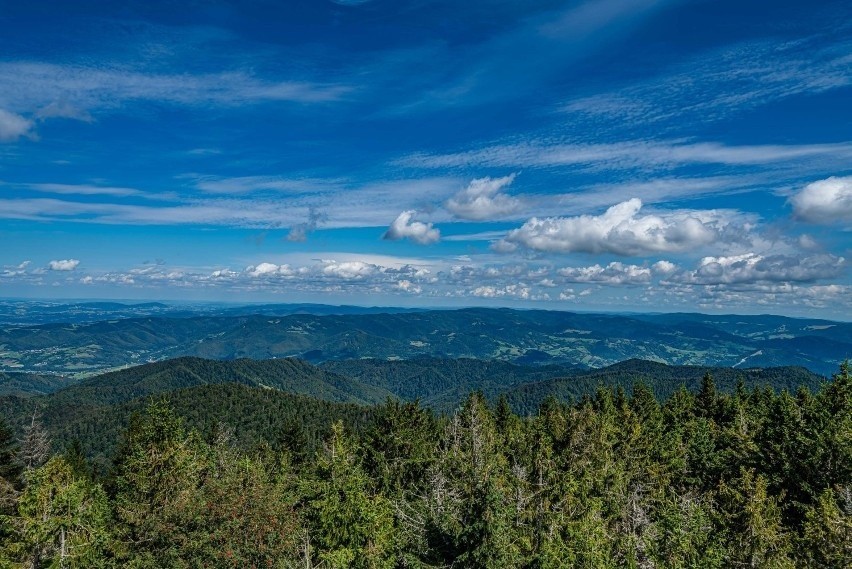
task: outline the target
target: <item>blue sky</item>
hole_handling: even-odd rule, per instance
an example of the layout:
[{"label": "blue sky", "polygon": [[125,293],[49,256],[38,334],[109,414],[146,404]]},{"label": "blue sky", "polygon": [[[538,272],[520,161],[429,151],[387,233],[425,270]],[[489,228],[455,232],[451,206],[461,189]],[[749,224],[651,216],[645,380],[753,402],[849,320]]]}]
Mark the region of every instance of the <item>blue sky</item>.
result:
[{"label": "blue sky", "polygon": [[575,310],[753,312],[852,318],[852,11],[848,2],[792,2],[653,0],[522,1],[331,0],[220,2],[2,2],[0,36],[0,296],[351,303],[383,305],[498,305]]}]

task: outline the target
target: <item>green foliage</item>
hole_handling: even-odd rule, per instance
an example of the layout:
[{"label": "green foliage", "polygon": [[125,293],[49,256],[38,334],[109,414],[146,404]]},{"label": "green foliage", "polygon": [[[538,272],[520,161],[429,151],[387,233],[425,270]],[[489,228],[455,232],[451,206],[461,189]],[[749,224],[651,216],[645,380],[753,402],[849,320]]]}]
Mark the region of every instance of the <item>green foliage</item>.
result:
[{"label": "green foliage", "polygon": [[790,536],[782,526],[781,517],[780,499],[769,494],[767,481],[764,477],[749,470],[743,470],[738,478],[728,483],[723,483],[719,490],[720,512],[720,525],[726,528],[725,534],[728,544],[727,562],[732,565],[754,567],[777,568],[793,567]]},{"label": "green foliage", "polygon": [[845,568],[852,566],[852,487],[844,486],[836,493],[831,489],[825,490],[808,510],[805,517],[804,529],[799,544],[806,567]]},{"label": "green foliage", "polygon": [[[571,405],[549,396],[530,417],[513,413],[509,395],[492,405],[484,392],[471,393],[452,416],[438,416],[418,403],[389,399],[375,408],[321,401],[243,384],[214,383],[169,392],[170,401],[145,397],[93,408],[100,417],[44,412],[54,426],[63,417],[76,417],[62,452],[23,474],[14,435],[0,423],[0,472],[10,488],[0,520],[0,567],[325,567],[350,568],[435,567],[607,568],[852,567],[852,382],[847,364],[813,394],[807,389],[779,392],[742,381],[729,392],[716,372],[696,378],[695,391],[680,387],[661,405],[653,378],[626,386],[598,385]],[[112,436],[108,475],[93,466],[86,450]]]},{"label": "green foliage", "polygon": [[[0,416],[0,514],[7,514],[14,505],[14,500],[21,481],[21,475],[24,469],[19,458],[19,448],[13,431]],[[0,536],[2,536],[2,529],[0,529]]]},{"label": "green foliage", "polygon": [[355,453],[354,442],[345,434],[342,423],[336,422],[325,447],[318,455],[313,475],[306,480],[307,516],[311,523],[316,559],[333,568],[390,568],[395,566],[395,543],[396,539],[391,505],[387,498],[370,490],[370,481],[361,467]]},{"label": "green foliage", "polygon": [[110,506],[106,494],[100,485],[77,475],[71,465],[63,457],[54,457],[41,467],[27,473],[27,484],[18,502],[18,516],[10,519],[14,531],[3,549],[6,558],[25,567],[74,568],[106,567],[113,566]]}]

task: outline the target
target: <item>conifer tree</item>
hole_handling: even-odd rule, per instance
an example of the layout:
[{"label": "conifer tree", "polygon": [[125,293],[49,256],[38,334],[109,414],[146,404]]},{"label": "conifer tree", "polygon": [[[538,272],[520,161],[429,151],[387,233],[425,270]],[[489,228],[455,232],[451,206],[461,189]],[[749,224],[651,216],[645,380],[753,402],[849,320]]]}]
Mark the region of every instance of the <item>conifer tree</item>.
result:
[{"label": "conifer tree", "polygon": [[779,498],[769,495],[767,479],[751,470],[743,469],[738,478],[729,482],[723,482],[719,489],[720,512],[719,525],[725,528],[727,547],[726,564],[733,566],[757,567],[771,569],[793,568],[791,556],[791,537],[782,524],[780,502]]},{"label": "conifer tree", "polygon": [[836,493],[831,489],[825,490],[820,496],[816,504],[808,510],[805,516],[804,531],[798,545],[802,564],[808,567],[838,569],[852,567],[852,486],[844,486]]},{"label": "conifer tree", "polygon": [[76,474],[70,464],[61,457],[54,457],[41,467],[30,471],[27,475],[27,485],[20,497],[16,522],[16,532],[6,550],[6,554],[26,567],[89,568],[112,566],[112,537],[110,531],[111,518],[107,496],[100,486]]},{"label": "conifer tree", "polygon": [[34,469],[45,463],[50,456],[51,446],[51,441],[47,432],[42,424],[37,412],[33,412],[32,416],[24,428],[24,436],[21,442],[20,459],[24,466],[28,470]]},{"label": "conifer tree", "polygon": [[206,545],[195,541],[195,525],[202,503],[199,493],[200,482],[204,472],[203,453],[197,434],[187,433],[181,421],[166,403],[154,401],[150,404],[143,415],[138,415],[133,418],[118,453],[111,483],[113,491],[118,534],[123,554],[133,567],[151,567],[182,566]]},{"label": "conifer tree", "polygon": [[[23,467],[19,459],[19,447],[14,437],[13,431],[0,416],[0,515],[9,514],[14,508],[21,482]],[[2,524],[0,525],[0,540],[3,536]]]},{"label": "conifer tree", "polygon": [[369,480],[358,461],[353,442],[344,432],[342,423],[336,421],[325,447],[317,456],[314,475],[307,483],[306,489],[308,510],[306,514],[310,523],[317,560],[332,568],[394,568],[396,557],[396,539],[393,513],[390,503],[384,496],[371,492]]}]

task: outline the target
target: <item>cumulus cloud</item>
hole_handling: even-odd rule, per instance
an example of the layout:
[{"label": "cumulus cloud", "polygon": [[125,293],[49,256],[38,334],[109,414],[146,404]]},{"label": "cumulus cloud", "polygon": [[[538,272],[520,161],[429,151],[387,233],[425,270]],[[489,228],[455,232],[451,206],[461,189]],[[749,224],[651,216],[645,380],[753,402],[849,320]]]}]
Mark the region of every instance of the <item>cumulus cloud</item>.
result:
[{"label": "cumulus cloud", "polygon": [[407,238],[417,243],[426,245],[434,243],[440,240],[440,230],[433,228],[433,223],[425,223],[413,220],[414,215],[416,214],[416,210],[406,210],[399,214],[390,226],[382,238],[389,240],[398,240]]},{"label": "cumulus cloud", "polygon": [[655,273],[663,275],[671,274],[677,270],[677,265],[669,261],[665,260],[660,260],[653,264],[651,268]]},{"label": "cumulus cloud", "polygon": [[676,276],[673,281],[705,285],[715,285],[724,284],[729,285],[768,282],[808,282],[837,277],[846,265],[845,258],[826,254],[801,257],[782,255],[763,256],[754,253],[733,256],[705,257],[700,261],[696,269]]},{"label": "cumulus cloud", "polygon": [[523,300],[527,300],[531,298],[531,288],[522,284],[511,284],[500,287],[490,286],[483,286],[477,287],[471,291],[471,295],[482,298],[493,298],[510,297]]},{"label": "cumulus cloud", "polygon": [[26,260],[17,265],[8,265],[4,266],[2,272],[0,272],[0,277],[11,278],[23,276],[27,274],[27,269],[31,262],[32,261]]},{"label": "cumulus cloud", "polygon": [[80,261],[76,259],[68,259],[66,260],[53,260],[49,262],[48,267],[51,271],[73,271],[79,265]]},{"label": "cumulus cloud", "polygon": [[[263,262],[255,266],[250,266],[245,269],[246,274],[252,277],[290,276],[293,276],[293,271],[288,264],[279,265],[267,262]],[[223,276],[221,270],[216,272],[220,274],[215,274],[213,275],[219,277]]]},{"label": "cumulus cloud", "polygon": [[472,180],[467,187],[446,201],[444,207],[458,218],[478,221],[496,218],[517,212],[521,206],[521,201],[500,191],[508,186],[514,181],[516,174],[498,178],[485,177]]},{"label": "cumulus cloud", "polygon": [[832,177],[811,183],[806,186],[799,192],[790,198],[796,217],[803,220],[814,223],[830,223],[840,221],[852,221],[852,176],[845,177]]},{"label": "cumulus cloud", "polygon": [[322,274],[326,276],[330,276],[348,280],[361,279],[371,276],[380,271],[379,266],[361,261],[347,261],[343,262],[331,261],[323,261],[324,265],[321,270]]},{"label": "cumulus cloud", "polygon": [[630,256],[661,252],[678,252],[713,243],[720,239],[725,224],[718,213],[713,211],[670,212],[656,215],[638,215],[643,205],[640,199],[634,198],[613,206],[600,216],[584,215],[572,217],[532,218],[520,228],[513,230],[502,240],[495,243],[495,250],[503,252],[513,250],[520,246],[539,251],[558,252],[612,253],[617,255]]},{"label": "cumulus cloud", "polygon": [[33,121],[14,113],[0,109],[0,142],[13,142],[22,137],[34,135],[32,130],[34,125]]},{"label": "cumulus cloud", "polygon": [[616,285],[627,284],[646,284],[650,282],[653,271],[649,268],[636,265],[629,265],[618,262],[611,262],[605,267],[598,264],[587,267],[566,267],[556,271],[569,282],[584,283],[595,283]]},{"label": "cumulus cloud", "polygon": [[397,289],[413,294],[420,294],[422,291],[422,287],[418,285],[413,283],[410,280],[404,279],[397,282]]}]

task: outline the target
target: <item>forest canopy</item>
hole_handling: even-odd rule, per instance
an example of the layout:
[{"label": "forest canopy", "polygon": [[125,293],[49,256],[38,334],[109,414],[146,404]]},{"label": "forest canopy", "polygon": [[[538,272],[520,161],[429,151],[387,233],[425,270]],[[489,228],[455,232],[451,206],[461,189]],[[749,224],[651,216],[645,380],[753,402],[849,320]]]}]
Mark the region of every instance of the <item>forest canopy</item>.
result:
[{"label": "forest canopy", "polygon": [[[847,362],[833,378],[814,393],[804,387],[794,393],[740,385],[728,394],[717,389],[712,375],[705,375],[696,393],[682,388],[662,402],[642,383],[629,394],[619,387],[603,387],[569,405],[550,397],[530,416],[515,415],[505,397],[494,404],[475,391],[453,415],[439,415],[415,402],[389,400],[365,413],[348,406],[347,416],[334,416],[339,407],[326,405],[322,435],[294,421],[266,431],[260,437],[238,437],[226,413],[212,429],[190,427],[167,398],[153,398],[118,437],[108,468],[94,470],[79,440],[52,455],[36,414],[19,442],[5,421],[0,427],[0,567],[638,567],[849,567],[852,560],[852,376]],[[242,386],[228,397],[233,401],[260,388]],[[225,383],[207,389],[232,389]]]}]

